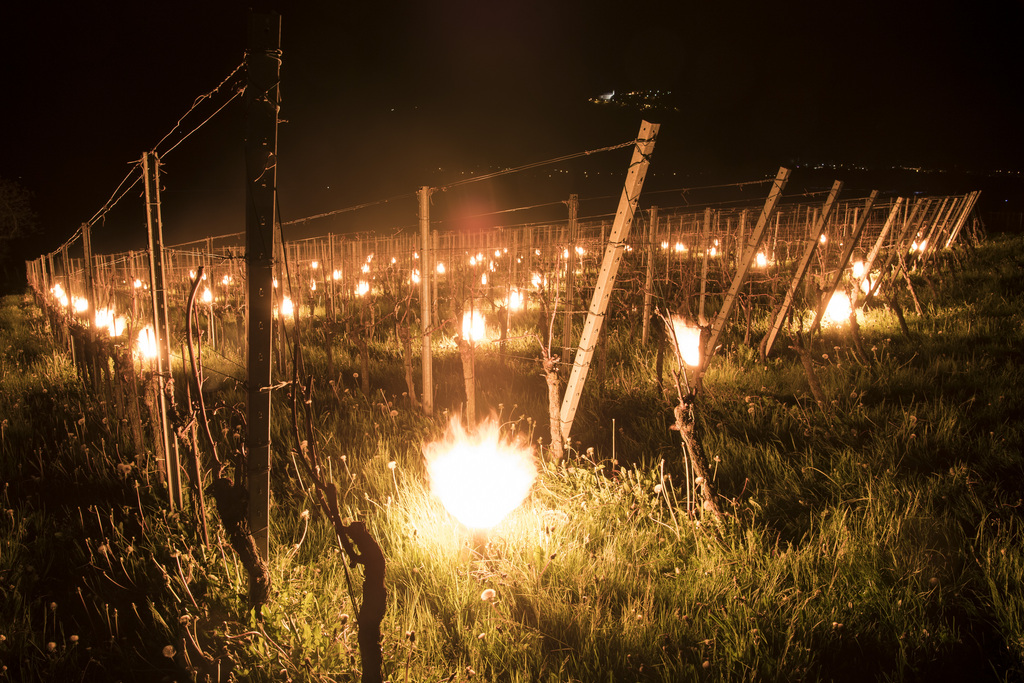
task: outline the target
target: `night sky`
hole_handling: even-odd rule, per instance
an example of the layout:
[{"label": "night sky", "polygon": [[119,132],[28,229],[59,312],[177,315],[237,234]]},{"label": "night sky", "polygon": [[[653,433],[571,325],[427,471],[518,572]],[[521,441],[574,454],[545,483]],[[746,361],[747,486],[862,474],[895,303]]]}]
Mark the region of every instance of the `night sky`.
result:
[{"label": "night sky", "polygon": [[[772,176],[780,165],[853,164],[879,168],[901,165],[960,171],[1024,170],[1024,2],[695,3],[609,3],[543,0],[500,2],[433,3],[280,2],[283,30],[282,97],[278,180],[281,217],[284,221],[444,184],[465,176],[623,142],[635,136],[643,117],[663,124],[652,163],[651,187],[681,187],[717,179],[740,181]],[[0,176],[17,180],[34,192],[44,233],[39,250],[56,247],[101,207],[142,152],[153,147],[199,97],[223,80],[244,58],[247,2],[201,2],[57,5],[25,2],[5,9],[0,28],[6,57]],[[164,158],[164,216],[168,243],[243,229],[242,103],[240,99]],[[487,184],[458,195],[476,210],[496,210],[561,198],[569,191],[588,197],[607,190],[595,177],[622,183],[627,150],[593,157],[567,177],[544,183],[541,175]],[[134,191],[93,231],[98,250],[138,249],[145,242],[143,204]],[[312,232],[414,224],[416,203],[398,199],[386,218],[345,218],[308,225]],[[647,112],[590,104],[587,98],[638,89],[671,91],[662,109]]]}]

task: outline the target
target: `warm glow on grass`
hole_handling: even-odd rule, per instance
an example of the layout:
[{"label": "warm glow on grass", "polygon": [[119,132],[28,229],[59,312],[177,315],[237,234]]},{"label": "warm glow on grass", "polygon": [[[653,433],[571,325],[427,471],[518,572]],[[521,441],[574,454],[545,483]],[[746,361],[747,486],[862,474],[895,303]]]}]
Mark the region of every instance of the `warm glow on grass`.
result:
[{"label": "warm glow on grass", "polygon": [[457,419],[453,419],[443,440],[424,445],[424,453],[431,490],[440,500],[449,513],[467,527],[482,530],[495,526],[524,501],[536,477],[537,471],[533,450],[524,442],[502,438],[498,424],[494,419],[487,420],[473,433],[468,433]]},{"label": "warm glow on grass", "polygon": [[689,367],[699,367],[701,358],[700,339],[700,328],[690,324],[681,316],[671,315],[671,321],[672,329],[670,333],[674,332],[675,338],[674,343],[678,344],[678,354]]}]

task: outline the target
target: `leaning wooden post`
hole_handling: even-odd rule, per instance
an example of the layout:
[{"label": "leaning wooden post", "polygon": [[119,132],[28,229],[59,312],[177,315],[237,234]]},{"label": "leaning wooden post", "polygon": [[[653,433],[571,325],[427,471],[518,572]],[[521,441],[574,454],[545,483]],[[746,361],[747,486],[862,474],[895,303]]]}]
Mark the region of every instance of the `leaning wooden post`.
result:
[{"label": "leaning wooden post", "polygon": [[652,311],[654,260],[654,249],[653,245],[658,223],[658,206],[652,206],[650,210],[650,217],[645,251],[647,256],[646,272],[644,290],[644,299],[642,329],[642,345],[646,346],[649,340],[650,322]]},{"label": "leaning wooden post", "polygon": [[961,212],[954,223],[944,244],[944,248],[948,248],[954,243],[962,229],[968,216],[973,209],[982,191],[973,191],[968,194],[967,200]]},{"label": "leaning wooden post", "polygon": [[770,353],[775,340],[794,300],[795,295],[803,280],[813,257],[820,242],[820,239],[843,185],[842,181],[836,180],[814,225],[808,236],[809,241],[793,279],[788,288],[782,304],[766,337],[761,354],[761,358],[766,358]]},{"label": "leaning wooden post", "polygon": [[619,265],[642,189],[660,125],[643,121],[637,137],[627,176],[605,252],[592,300],[583,329],[580,342],[568,382],[560,413],[561,429],[564,443],[569,443],[569,436],[585,380],[601,329],[615,281]]},{"label": "leaning wooden post", "polygon": [[272,328],[274,232],[276,205],[277,128],[279,103],[281,16],[272,12],[249,14],[245,60],[248,79],[246,90],[245,155],[247,192],[246,213],[246,322],[248,370],[247,439],[248,523],[259,555],[266,562],[269,557],[270,453],[271,411]]},{"label": "leaning wooden post", "polygon": [[[885,223],[874,245],[865,260],[864,267],[864,275],[853,291],[854,304],[851,308],[856,308],[855,302],[861,293],[862,282],[867,281],[869,284],[869,293],[871,292],[870,277],[874,263],[886,238],[891,230],[902,207],[904,198],[899,196],[892,207]],[[867,295],[863,300],[867,301]]]},{"label": "leaning wooden post", "polygon": [[710,337],[701,354],[701,362],[696,375],[698,380],[703,376],[715,351],[729,317],[738,297],[739,292],[746,278],[755,255],[761,244],[767,227],[776,209],[783,190],[787,183],[791,172],[788,168],[780,167],[762,211],[748,241],[742,248],[742,258],[722,306],[712,326]]},{"label": "leaning wooden post", "polygon": [[435,275],[433,267],[429,204],[431,188],[423,186],[418,190],[420,239],[421,247],[420,258],[421,276],[420,280],[421,326],[422,341],[421,352],[422,382],[422,395],[421,404],[425,415],[433,415],[432,349],[431,344],[432,321],[431,306],[431,281]]},{"label": "leaning wooden post", "polygon": [[813,334],[819,327],[825,311],[832,297],[841,283],[845,269],[854,250],[859,242],[871,210],[877,198],[878,190],[873,190],[867,199],[853,233],[849,238],[842,255],[838,263],[836,275],[830,287],[824,292],[813,322],[809,330],[809,334]]}]

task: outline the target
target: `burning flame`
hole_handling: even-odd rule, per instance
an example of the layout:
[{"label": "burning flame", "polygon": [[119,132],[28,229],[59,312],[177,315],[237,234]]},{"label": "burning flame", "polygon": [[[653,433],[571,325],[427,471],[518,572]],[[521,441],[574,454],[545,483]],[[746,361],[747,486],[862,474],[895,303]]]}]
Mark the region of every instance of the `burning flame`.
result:
[{"label": "burning flame", "polygon": [[767,265],[767,255],[763,252],[758,252],[756,255],[756,266],[759,268],[765,268]]},{"label": "burning flame", "polygon": [[486,340],[486,323],[484,315],[476,310],[468,311],[464,313],[462,325],[462,337],[468,341],[477,342]]},{"label": "burning flame", "polygon": [[147,326],[140,330],[137,339],[137,344],[138,352],[145,358],[153,359],[157,356],[158,349],[154,331],[152,326]]},{"label": "burning flame", "polygon": [[676,342],[678,346],[677,350],[679,355],[689,367],[699,367],[701,358],[700,337],[700,327],[690,325],[682,316],[672,315],[670,319]]},{"label": "burning flame", "polygon": [[516,288],[512,288],[510,291],[508,301],[508,306],[511,310],[515,311],[522,310],[524,302],[522,293]]},{"label": "burning flame", "polygon": [[829,325],[840,325],[848,321],[852,311],[850,299],[844,292],[836,292],[829,301],[823,316],[823,322]]},{"label": "burning flame", "polygon": [[474,434],[468,433],[455,417],[442,440],[424,445],[424,453],[431,489],[451,515],[471,529],[487,529],[496,525],[521,504],[528,494],[537,474],[535,459],[531,448],[520,440],[503,439],[497,422],[493,419],[485,420]]}]

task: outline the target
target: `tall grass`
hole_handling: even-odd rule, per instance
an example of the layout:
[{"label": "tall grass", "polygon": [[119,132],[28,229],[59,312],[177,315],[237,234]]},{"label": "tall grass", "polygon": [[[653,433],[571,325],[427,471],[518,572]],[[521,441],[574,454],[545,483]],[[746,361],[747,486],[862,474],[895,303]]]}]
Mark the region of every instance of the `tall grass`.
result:
[{"label": "tall grass", "polygon": [[[399,357],[385,341],[373,355],[371,396],[358,391],[358,355],[340,339],[333,354],[338,376],[318,382],[316,430],[330,477],[339,484],[344,516],[366,521],[387,555],[390,598],[382,643],[388,680],[619,681],[654,680],[1018,680],[1024,676],[1024,504],[1022,322],[1024,242],[996,239],[968,257],[965,271],[950,259],[915,281],[927,316],[907,315],[913,337],[907,339],[884,306],[866,310],[861,331],[872,362],[861,365],[844,330],[827,330],[811,347],[828,402],[819,407],[810,396],[800,363],[779,343],[777,355],[762,363],[734,331],[713,364],[699,408],[708,458],[728,519],[718,528],[688,506],[683,453],[670,425],[673,391],[656,385],[653,350],[640,348],[628,327],[611,324],[603,386],[587,385],[569,456],[559,464],[545,463],[529,499],[484,539],[460,528],[428,490],[421,449],[459,408],[461,376],[455,351],[438,347],[439,417],[430,420],[408,409]],[[10,680],[188,680],[357,680],[359,665],[355,634],[360,576],[349,569],[294,460],[286,397],[275,407],[271,571],[275,587],[261,623],[244,610],[245,573],[219,532],[209,548],[201,544],[189,515],[167,511],[147,456],[134,453],[85,392],[65,354],[47,341],[38,312],[24,301],[8,298],[0,311],[0,405],[4,426],[0,472],[4,483],[0,521],[0,657]],[[485,347],[478,355],[479,402],[511,431],[536,443],[546,432],[545,391],[532,332],[513,330],[505,356]],[[229,407],[241,399],[232,381],[210,381],[213,401]],[[308,353],[311,371],[324,378],[326,354]]]}]

